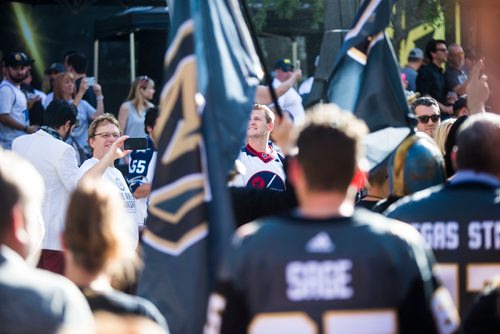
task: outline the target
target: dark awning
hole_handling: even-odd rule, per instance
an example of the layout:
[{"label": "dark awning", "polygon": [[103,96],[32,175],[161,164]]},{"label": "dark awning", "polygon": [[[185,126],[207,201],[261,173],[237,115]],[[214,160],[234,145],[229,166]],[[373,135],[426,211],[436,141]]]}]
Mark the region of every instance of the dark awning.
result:
[{"label": "dark awning", "polygon": [[168,30],[170,23],[169,19],[168,8],[164,7],[134,7],[126,10],[116,15],[96,21],[95,26],[95,35],[96,39],[103,39],[117,37],[115,36],[127,35],[132,32],[143,30]]}]

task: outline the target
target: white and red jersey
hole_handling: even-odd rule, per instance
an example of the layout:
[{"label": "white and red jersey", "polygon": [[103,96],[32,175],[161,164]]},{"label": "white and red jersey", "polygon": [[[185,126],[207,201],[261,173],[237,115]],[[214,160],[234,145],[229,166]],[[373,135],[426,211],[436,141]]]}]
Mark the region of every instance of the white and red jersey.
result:
[{"label": "white and red jersey", "polygon": [[285,190],[285,173],[282,161],[284,158],[269,145],[270,152],[258,152],[252,148],[248,143],[247,145],[241,148],[238,158],[246,168],[246,172],[244,175],[238,174],[229,184],[230,186],[241,187],[247,187],[259,189],[267,188],[281,191]]}]

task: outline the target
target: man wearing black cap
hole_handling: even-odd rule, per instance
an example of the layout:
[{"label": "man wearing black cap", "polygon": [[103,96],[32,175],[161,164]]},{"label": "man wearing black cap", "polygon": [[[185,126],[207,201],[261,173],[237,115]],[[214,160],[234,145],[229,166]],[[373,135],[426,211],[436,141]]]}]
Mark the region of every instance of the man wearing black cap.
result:
[{"label": "man wearing black cap", "polygon": [[[290,88],[288,91],[278,98],[278,102],[281,108],[290,112],[293,117],[295,125],[296,124],[304,119],[305,113],[302,103],[302,99],[298,92],[294,88]],[[278,60],[274,67],[275,77],[273,81],[273,87],[277,87],[292,77],[294,71],[294,67],[290,59],[284,59]]]},{"label": "man wearing black cap", "polygon": [[27,100],[25,94],[21,91],[20,86],[23,81],[27,76],[31,65],[34,61],[28,58],[25,53],[19,51],[11,53],[5,58],[6,74],[5,78],[0,84],[0,143],[3,148],[10,149],[14,139],[26,133],[32,133],[38,130],[38,126],[30,126],[29,121],[29,116],[27,106]]}]

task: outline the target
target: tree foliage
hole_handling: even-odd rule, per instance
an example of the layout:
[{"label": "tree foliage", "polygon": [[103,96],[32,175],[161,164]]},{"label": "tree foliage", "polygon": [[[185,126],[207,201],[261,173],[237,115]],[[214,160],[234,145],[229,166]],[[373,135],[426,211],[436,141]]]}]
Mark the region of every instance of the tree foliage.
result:
[{"label": "tree foliage", "polygon": [[323,23],[324,17],[323,6],[324,8],[324,0],[248,0],[248,4],[253,15],[252,18],[255,27],[260,32],[265,25],[268,18],[268,12],[274,12],[279,19],[284,19],[288,20],[292,19],[298,10],[310,10],[314,21],[308,23],[312,29],[318,28]]},{"label": "tree foliage", "polygon": [[394,29],[394,33],[392,41],[395,49],[399,50],[402,42],[408,35],[411,30],[423,24],[427,24],[431,28],[437,28],[442,21],[442,13],[445,12],[449,5],[450,1],[442,0],[398,0],[393,9],[393,16],[391,22]]}]

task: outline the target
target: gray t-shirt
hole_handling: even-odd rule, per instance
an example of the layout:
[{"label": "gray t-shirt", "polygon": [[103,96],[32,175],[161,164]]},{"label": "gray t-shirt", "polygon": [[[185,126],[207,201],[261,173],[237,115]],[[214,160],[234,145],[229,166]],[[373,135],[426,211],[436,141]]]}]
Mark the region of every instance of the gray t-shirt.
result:
[{"label": "gray t-shirt", "polygon": [[[29,117],[26,97],[22,91],[7,80],[3,80],[0,84],[0,114],[8,114],[18,122],[27,126],[29,125]],[[0,145],[4,148],[11,149],[12,141],[18,137],[26,133],[22,130],[18,130],[0,123]]]}]

